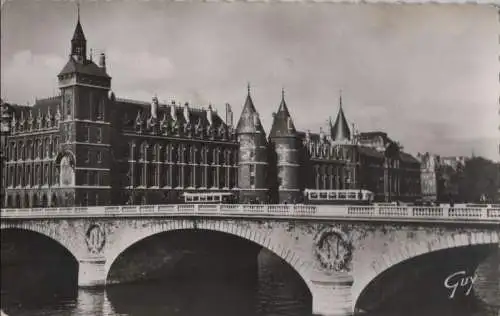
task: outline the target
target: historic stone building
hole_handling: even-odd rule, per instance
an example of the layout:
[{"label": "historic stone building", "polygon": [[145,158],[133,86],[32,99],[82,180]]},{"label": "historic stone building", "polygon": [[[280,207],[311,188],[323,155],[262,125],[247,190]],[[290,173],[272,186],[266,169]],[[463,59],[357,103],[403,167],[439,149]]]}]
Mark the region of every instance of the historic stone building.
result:
[{"label": "historic stone building", "polygon": [[376,199],[381,201],[412,200],[420,196],[420,166],[417,160],[400,150],[400,146],[381,132],[355,134],[349,127],[343,111],[341,101],[336,121],[330,124],[328,133],[314,133],[297,131],[283,96],[267,138],[249,90],[238,124],[233,128],[233,112],[227,103],[224,121],[209,104],[206,109],[176,102],[160,103],[155,95],[150,103],[117,98],[111,90],[111,77],[107,74],[105,54],[101,54],[97,65],[87,53],[86,39],[79,19],[71,43],[71,52],[66,64],[58,75],[60,94],[54,97],[36,100],[34,106],[23,106],[2,102],[1,109],[2,157],[2,200],[5,207],[37,207],[48,206],[176,203],[181,201],[183,192],[233,192],[240,202],[301,202],[305,189],[367,189],[376,193]]},{"label": "historic stone building", "polygon": [[440,157],[427,152],[423,154],[418,153],[417,157],[421,162],[421,175],[422,197],[423,201],[428,202],[433,202],[437,201],[441,194],[441,172]]}]

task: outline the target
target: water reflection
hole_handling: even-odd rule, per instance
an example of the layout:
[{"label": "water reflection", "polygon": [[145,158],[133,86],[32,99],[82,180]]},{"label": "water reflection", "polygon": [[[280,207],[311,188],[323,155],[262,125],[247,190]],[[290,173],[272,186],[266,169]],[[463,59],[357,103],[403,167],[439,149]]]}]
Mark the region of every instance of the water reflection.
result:
[{"label": "water reflection", "polygon": [[[35,287],[41,291],[28,291],[23,294],[2,291],[2,308],[10,315],[56,315],[79,316],[103,315],[110,316],[144,316],[167,315],[186,316],[279,316],[311,316],[311,296],[300,277],[289,267],[285,265],[276,257],[266,252],[261,252],[259,258],[258,279],[253,281],[243,279],[236,282],[222,282],[209,278],[167,282],[163,281],[116,285],[105,289],[85,290],[63,289],[48,285]],[[366,316],[453,316],[499,316],[499,307],[477,303],[466,307],[422,306],[418,308],[402,310],[391,310],[391,306],[386,306],[383,312],[364,314]],[[481,284],[481,292],[495,291],[498,284],[498,277],[493,277]],[[489,263],[486,267],[495,272],[498,267],[497,261],[493,261],[497,265]],[[500,304],[500,298],[496,298],[496,303]]]}]

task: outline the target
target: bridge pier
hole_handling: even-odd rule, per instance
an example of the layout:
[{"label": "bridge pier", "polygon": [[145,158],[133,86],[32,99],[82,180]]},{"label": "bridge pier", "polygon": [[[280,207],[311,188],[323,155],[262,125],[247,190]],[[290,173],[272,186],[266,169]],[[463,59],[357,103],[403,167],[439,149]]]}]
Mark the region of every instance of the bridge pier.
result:
[{"label": "bridge pier", "polygon": [[341,275],[325,275],[323,276],[314,278],[310,287],[312,298],[312,307],[314,316],[346,316],[353,315],[353,305],[351,292],[351,288],[353,283],[353,279],[351,276]]},{"label": "bridge pier", "polygon": [[105,258],[87,258],[79,260],[78,281],[78,287],[96,287],[105,286],[106,280]]}]

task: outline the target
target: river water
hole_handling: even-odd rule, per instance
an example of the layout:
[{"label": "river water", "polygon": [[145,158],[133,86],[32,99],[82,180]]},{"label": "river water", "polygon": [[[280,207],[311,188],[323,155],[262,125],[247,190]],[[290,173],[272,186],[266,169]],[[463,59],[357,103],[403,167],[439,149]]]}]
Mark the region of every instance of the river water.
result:
[{"label": "river water", "polygon": [[[310,294],[304,284],[291,269],[269,255],[264,255],[259,265],[257,279],[252,281],[224,282],[209,279],[201,280],[163,281],[154,281],[110,286],[106,289],[77,290],[73,287],[56,289],[50,284],[41,284],[22,294],[13,295],[6,289],[2,289],[2,309],[9,315],[66,315],[70,316],[99,315],[113,316],[124,315],[165,316],[169,315],[184,316],[274,316],[282,315],[295,316],[304,316],[311,315],[312,305]],[[386,305],[385,312],[371,313],[366,316],[390,316],[394,315],[417,316],[498,316],[500,312],[499,280],[484,275],[498,271],[498,262],[497,257],[481,266],[478,270],[482,275],[476,292],[485,297],[488,302],[476,300],[477,304],[469,304],[465,307],[439,307],[422,305],[421,308],[401,311],[392,311]]]}]

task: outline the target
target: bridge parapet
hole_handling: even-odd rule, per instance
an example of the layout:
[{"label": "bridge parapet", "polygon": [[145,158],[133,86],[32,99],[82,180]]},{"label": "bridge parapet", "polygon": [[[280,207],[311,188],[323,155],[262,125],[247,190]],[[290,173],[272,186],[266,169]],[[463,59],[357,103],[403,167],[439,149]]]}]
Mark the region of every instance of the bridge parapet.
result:
[{"label": "bridge parapet", "polygon": [[481,207],[448,207],[398,206],[363,206],[341,205],[323,205],[281,204],[277,205],[265,204],[168,204],[164,205],[136,205],[114,206],[75,207],[22,209],[2,209],[1,218],[33,218],[76,217],[116,217],[139,216],[162,216],[166,217],[179,216],[196,216],[265,217],[298,218],[323,219],[346,219],[373,220],[430,221],[469,221],[495,223],[500,223],[500,207],[493,206]]}]

